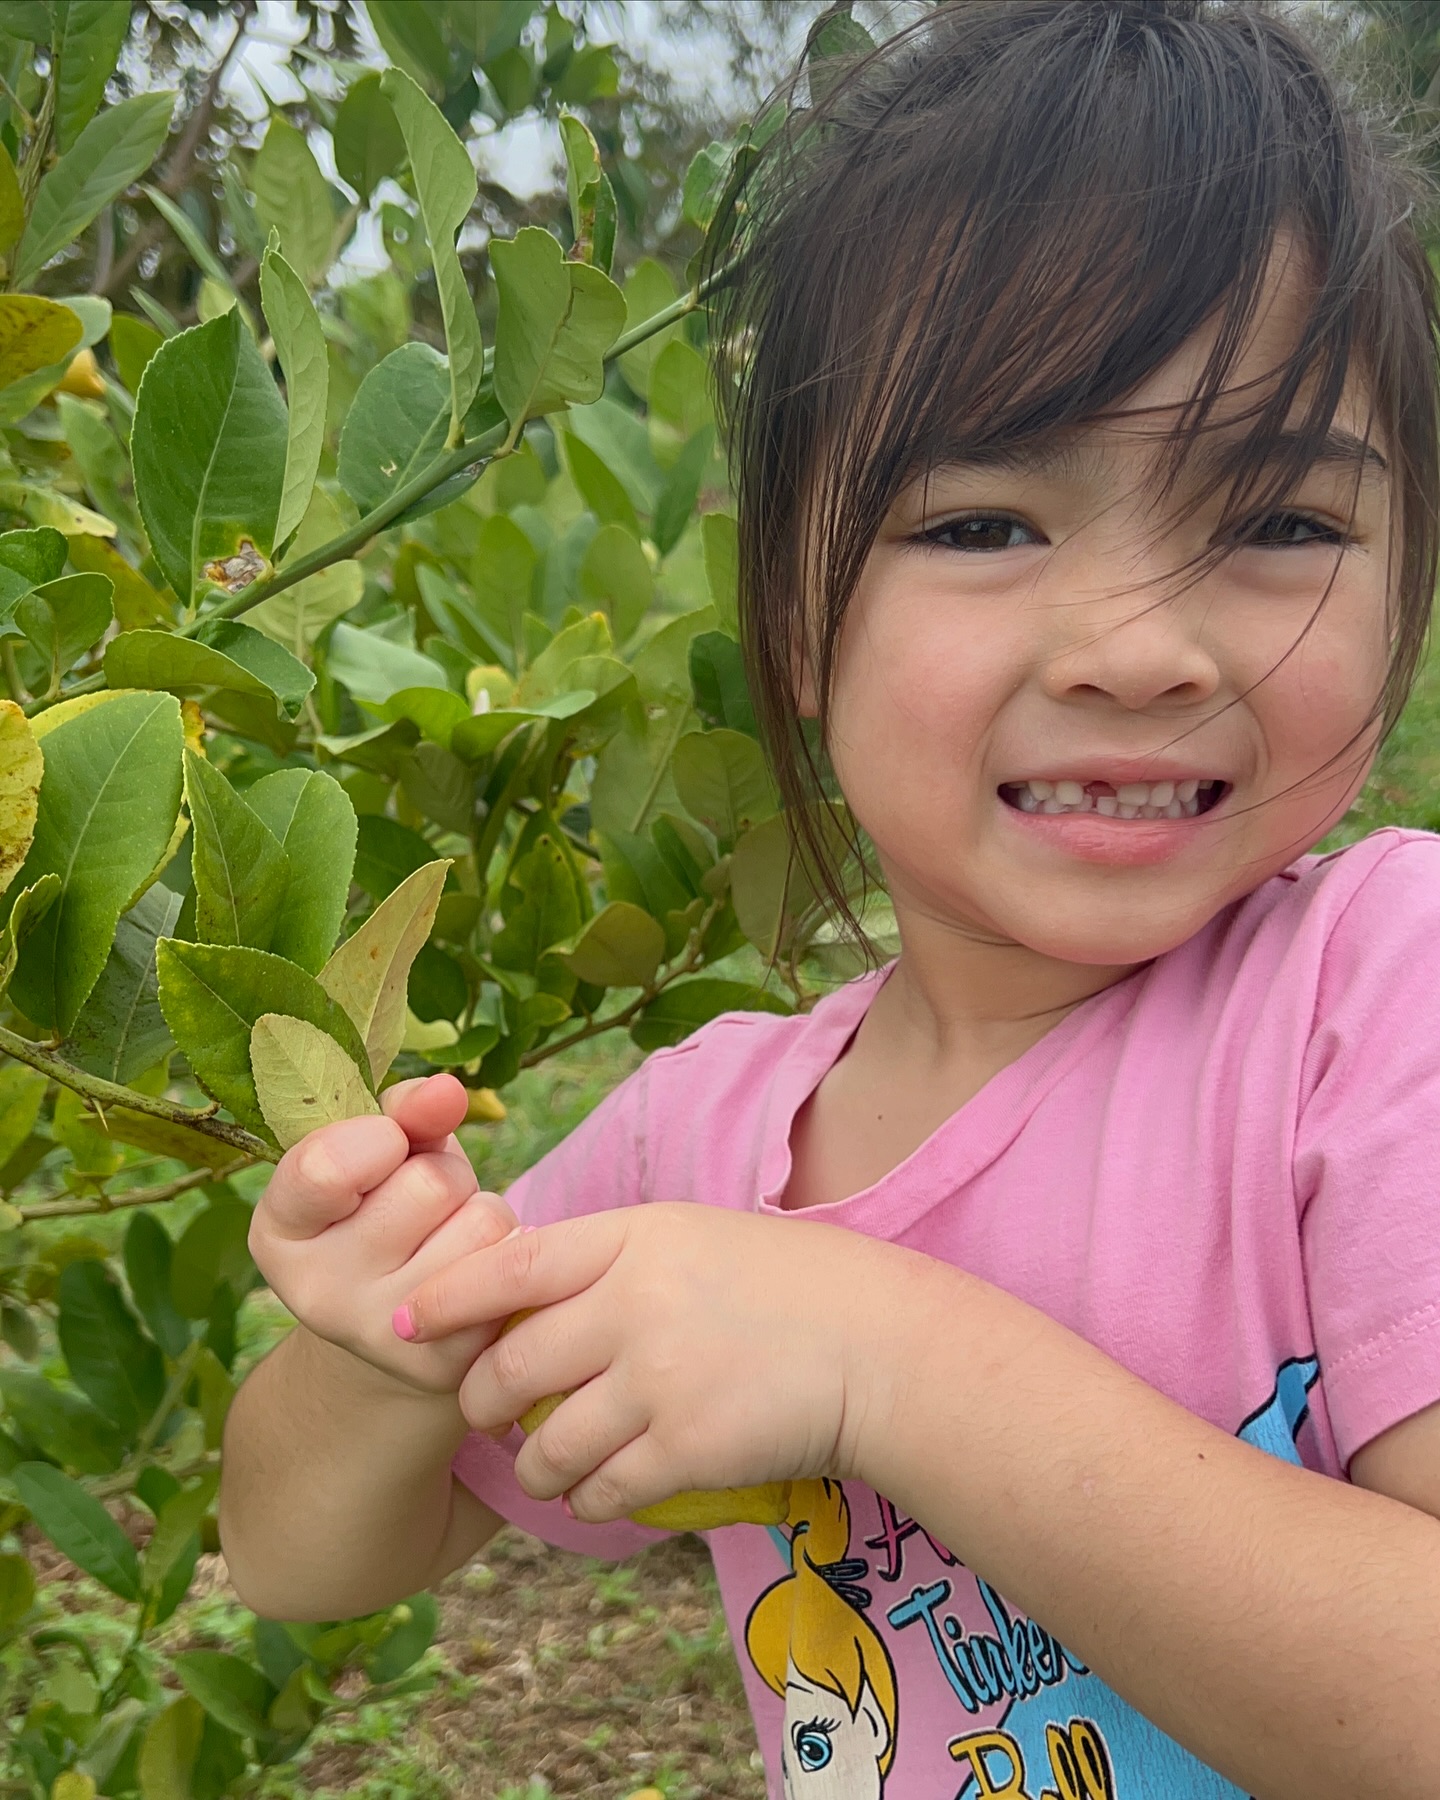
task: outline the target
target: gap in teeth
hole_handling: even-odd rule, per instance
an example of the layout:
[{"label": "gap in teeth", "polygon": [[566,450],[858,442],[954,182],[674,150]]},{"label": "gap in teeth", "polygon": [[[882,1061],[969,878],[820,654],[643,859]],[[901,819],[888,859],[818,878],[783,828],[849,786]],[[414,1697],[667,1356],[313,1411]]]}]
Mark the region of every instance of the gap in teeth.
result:
[{"label": "gap in teeth", "polygon": [[1049,815],[1092,812],[1111,818],[1156,820],[1196,817],[1204,801],[1223,785],[1218,781],[1190,778],[1179,782],[1127,783],[1116,786],[1106,782],[1081,783],[1068,778],[1053,782],[1040,778],[1005,786],[1005,794],[1020,811]]}]

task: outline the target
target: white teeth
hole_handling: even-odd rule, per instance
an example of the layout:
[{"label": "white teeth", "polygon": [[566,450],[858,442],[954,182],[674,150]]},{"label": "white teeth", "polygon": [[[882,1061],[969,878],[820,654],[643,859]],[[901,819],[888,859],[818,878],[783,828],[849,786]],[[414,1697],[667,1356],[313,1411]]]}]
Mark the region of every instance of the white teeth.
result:
[{"label": "white teeth", "polygon": [[1201,810],[1201,788],[1210,800],[1221,784],[1213,779],[1192,778],[1145,783],[1135,782],[1116,785],[1098,780],[1087,784],[1069,777],[1054,781],[1038,778],[1021,783],[1006,784],[1003,791],[1010,803],[1025,813],[1059,814],[1093,812],[1108,818],[1156,820],[1197,817]]}]

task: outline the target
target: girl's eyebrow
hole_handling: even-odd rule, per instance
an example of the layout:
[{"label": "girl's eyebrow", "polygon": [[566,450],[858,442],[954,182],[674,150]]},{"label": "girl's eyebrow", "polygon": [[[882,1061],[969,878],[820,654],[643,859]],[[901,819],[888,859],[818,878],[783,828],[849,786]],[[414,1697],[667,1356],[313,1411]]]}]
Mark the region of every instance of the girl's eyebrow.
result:
[{"label": "girl's eyebrow", "polygon": [[[939,448],[923,478],[927,481],[946,474],[1007,473],[1078,482],[1095,476],[1103,466],[1106,453],[1094,437],[1086,435],[994,444],[957,443]],[[1353,470],[1359,465],[1362,478],[1388,476],[1388,462],[1375,446],[1342,427],[1329,427],[1311,458],[1310,467],[1338,467]],[[1189,461],[1203,480],[1221,476],[1240,459],[1246,439],[1240,434],[1217,435],[1195,449]],[[1302,443],[1302,433],[1285,430],[1271,436],[1266,461],[1278,461]]]}]

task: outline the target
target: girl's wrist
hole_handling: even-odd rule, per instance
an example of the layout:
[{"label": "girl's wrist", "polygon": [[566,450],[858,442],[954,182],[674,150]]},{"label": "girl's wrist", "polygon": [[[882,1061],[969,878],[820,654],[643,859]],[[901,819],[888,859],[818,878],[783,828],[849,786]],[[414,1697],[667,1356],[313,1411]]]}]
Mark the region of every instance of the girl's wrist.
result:
[{"label": "girl's wrist", "polygon": [[439,1429],[449,1426],[455,1433],[457,1449],[468,1430],[459,1403],[458,1392],[429,1390],[377,1365],[361,1355],[297,1323],[293,1335],[304,1378],[314,1380],[320,1393],[330,1395],[338,1406],[361,1404],[368,1408],[397,1408],[417,1418],[430,1415]]}]

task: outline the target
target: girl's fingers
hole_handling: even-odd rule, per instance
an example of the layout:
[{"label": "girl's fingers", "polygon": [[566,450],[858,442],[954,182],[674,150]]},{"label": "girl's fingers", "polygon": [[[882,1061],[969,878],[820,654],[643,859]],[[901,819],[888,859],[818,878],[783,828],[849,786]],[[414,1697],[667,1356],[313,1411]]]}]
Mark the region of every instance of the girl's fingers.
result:
[{"label": "girl's fingers", "polygon": [[611,1334],[596,1317],[594,1308],[578,1301],[551,1307],[500,1335],[474,1362],[461,1385],[458,1398],[465,1419],[477,1430],[491,1430],[521,1418],[535,1404],[554,1395],[574,1393],[599,1376],[608,1367],[612,1351]]},{"label": "girl's fingers", "polygon": [[441,1149],[465,1117],[468,1098],[463,1084],[453,1075],[441,1074],[395,1083],[382,1094],[381,1102],[384,1113],[402,1127],[414,1149]]},{"label": "girl's fingers", "polygon": [[[463,1157],[440,1153],[417,1152],[412,1154],[368,1195],[353,1222],[354,1242],[370,1252],[389,1272],[401,1270],[434,1233],[476,1197],[476,1180],[470,1164]],[[497,1242],[509,1231],[508,1210],[496,1216],[493,1235],[484,1241]]]},{"label": "girl's fingers", "polygon": [[517,1228],[515,1217],[503,1199],[491,1193],[477,1192],[446,1218],[416,1247],[403,1276],[413,1287],[432,1273],[470,1254],[491,1247]]},{"label": "girl's fingers", "polygon": [[567,1502],[572,1516],[583,1522],[603,1523],[612,1521],[670,1499],[686,1485],[678,1481],[649,1431],[636,1435],[568,1489]]},{"label": "girl's fingers", "polygon": [[622,1213],[605,1213],[539,1228],[527,1228],[490,1249],[467,1256],[420,1283],[397,1313],[397,1330],[409,1339],[422,1341],[504,1317],[518,1310],[548,1305],[576,1294],[593,1284],[610,1268],[624,1240],[626,1222]]},{"label": "girl's fingers", "polygon": [[567,1492],[644,1431],[647,1423],[643,1410],[623,1402],[616,1381],[603,1374],[573,1392],[522,1446],[515,1462],[516,1477],[526,1492],[536,1499],[549,1500]]},{"label": "girl's fingers", "polygon": [[263,1216],[276,1236],[294,1240],[308,1240],[356,1211],[364,1195],[398,1169],[410,1152],[410,1141],[404,1130],[389,1118],[368,1116],[333,1124],[314,1131],[283,1156],[262,1201]]}]

